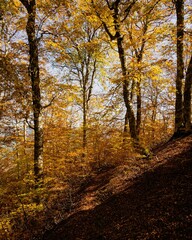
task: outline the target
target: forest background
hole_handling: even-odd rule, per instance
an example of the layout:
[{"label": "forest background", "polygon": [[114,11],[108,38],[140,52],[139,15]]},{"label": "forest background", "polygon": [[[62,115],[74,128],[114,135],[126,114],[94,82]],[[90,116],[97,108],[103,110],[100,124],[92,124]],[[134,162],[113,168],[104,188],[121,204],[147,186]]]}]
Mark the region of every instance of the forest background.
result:
[{"label": "forest background", "polygon": [[67,209],[72,208],[75,189],[96,169],[130,160],[134,162],[140,158],[149,157],[151,149],[173,136],[177,136],[182,132],[191,132],[192,37],[191,39],[192,7],[190,1],[174,0],[134,0],[130,1],[122,0],[53,1],[43,0],[0,0],[0,17],[1,35],[0,50],[1,130],[0,193],[1,221],[0,230],[4,239],[29,239],[61,220]]}]

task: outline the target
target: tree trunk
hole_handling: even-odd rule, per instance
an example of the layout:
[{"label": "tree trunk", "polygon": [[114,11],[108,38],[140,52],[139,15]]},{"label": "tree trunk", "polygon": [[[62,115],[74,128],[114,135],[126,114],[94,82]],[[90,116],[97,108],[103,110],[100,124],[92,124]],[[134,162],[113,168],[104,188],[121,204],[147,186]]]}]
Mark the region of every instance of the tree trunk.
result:
[{"label": "tree trunk", "polygon": [[84,83],[83,90],[83,155],[82,153],[83,158],[85,157],[85,153],[87,144],[87,113],[86,98],[86,87],[84,82],[83,85]]},{"label": "tree trunk", "polygon": [[179,132],[180,128],[182,127],[183,119],[183,112],[182,85],[182,81],[184,77],[184,73],[183,75],[184,70],[183,51],[183,47],[184,27],[184,4],[183,0],[176,0],[175,4],[176,8],[177,22],[177,68],[176,87],[176,93],[175,112],[175,133]]},{"label": "tree trunk", "polygon": [[41,124],[41,112],[42,108],[41,104],[40,81],[39,71],[38,48],[38,43],[35,34],[35,29],[36,7],[36,1],[34,0],[29,1],[23,0],[21,0],[21,1],[25,7],[28,13],[28,19],[26,27],[27,37],[28,35],[29,49],[29,74],[31,79],[32,93],[33,110],[34,132],[34,172],[36,187],[38,187],[42,180],[43,168],[43,132]]},{"label": "tree trunk", "polygon": [[[136,123],[134,113],[129,99],[128,82],[126,78],[127,78],[126,70],[125,66],[124,51],[121,45],[121,44],[118,43],[118,45],[119,57],[121,62],[122,74],[124,79],[123,80],[123,96],[125,105],[127,110],[127,114],[129,123],[130,134],[133,140],[138,141],[138,138],[136,130]],[[119,40],[118,41],[119,43]]]},{"label": "tree trunk", "polygon": [[140,133],[141,119],[141,88],[140,79],[137,83],[137,117],[136,128],[137,134],[139,137]]},{"label": "tree trunk", "polygon": [[[133,141],[134,146],[138,152],[144,152],[142,147],[141,147],[136,129],[136,121],[133,109],[132,109],[130,92],[129,89],[129,85],[130,83],[128,79],[128,74],[126,64],[126,59],[123,44],[123,37],[121,34],[121,28],[120,24],[129,16],[130,12],[136,1],[137,0],[133,0],[132,2],[127,1],[128,5],[124,10],[124,17],[121,21],[119,14],[119,11],[123,11],[119,5],[121,2],[120,0],[112,1],[112,3],[109,2],[111,1],[106,1],[108,7],[112,14],[114,31],[113,31],[109,28],[107,23],[103,20],[99,12],[98,12],[93,0],[91,2],[96,11],[97,16],[99,17],[108,36],[110,37],[111,41],[116,40],[117,42],[117,46],[121,68],[122,74],[123,96],[124,102],[126,107],[127,113],[126,113],[128,118],[130,134]],[[124,132],[125,134],[126,127],[125,125]]]},{"label": "tree trunk", "polygon": [[192,55],[187,69],[187,70],[185,82],[184,95],[184,101],[183,106],[184,104],[184,123],[185,131],[188,132],[192,131],[191,116],[191,100],[192,82]]},{"label": "tree trunk", "polygon": [[121,65],[122,74],[123,78],[123,97],[125,105],[127,110],[127,114],[129,122],[129,126],[131,138],[136,142],[138,142],[138,138],[136,130],[136,122],[134,114],[130,101],[129,90],[128,91],[129,83],[127,79],[128,76],[127,75],[126,63],[124,50],[123,45],[123,38],[120,33],[120,28],[118,18],[118,10],[117,6],[116,9],[114,6],[114,16],[113,14],[115,28],[116,32],[117,45],[118,49],[119,57]]},{"label": "tree trunk", "polygon": [[128,120],[128,113],[127,110],[124,118],[124,126],[123,139],[123,143],[126,143],[126,140],[128,136],[128,123],[129,125]]}]

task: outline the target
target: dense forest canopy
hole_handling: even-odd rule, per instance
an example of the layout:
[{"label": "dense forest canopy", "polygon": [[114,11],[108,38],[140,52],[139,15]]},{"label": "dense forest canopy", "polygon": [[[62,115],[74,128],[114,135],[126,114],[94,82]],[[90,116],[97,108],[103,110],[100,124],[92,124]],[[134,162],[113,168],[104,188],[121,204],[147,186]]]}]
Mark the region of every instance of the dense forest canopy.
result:
[{"label": "dense forest canopy", "polygon": [[[136,161],[137,157],[149,156],[151,149],[172,136],[178,136],[184,132],[191,132],[191,95],[192,73],[192,4],[187,0],[86,0],[60,1],[36,0],[0,0],[0,96],[1,141],[0,172],[2,177],[0,185],[0,206],[2,210],[0,217],[2,223],[0,229],[5,239],[9,239],[10,234],[14,235],[15,239],[19,239],[20,234],[35,217],[51,208],[61,192],[66,194],[70,202],[70,193],[74,185],[89,174],[92,169],[108,164],[128,159]],[[32,234],[29,230],[25,236],[27,240]]]}]

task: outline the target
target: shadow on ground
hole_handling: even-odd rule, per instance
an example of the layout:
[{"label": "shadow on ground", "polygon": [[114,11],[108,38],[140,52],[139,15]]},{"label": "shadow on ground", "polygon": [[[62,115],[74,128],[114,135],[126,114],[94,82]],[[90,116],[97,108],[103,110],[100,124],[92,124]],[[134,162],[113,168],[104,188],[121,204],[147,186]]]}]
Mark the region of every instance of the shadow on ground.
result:
[{"label": "shadow on ground", "polygon": [[123,191],[115,195],[112,195],[109,199],[97,206],[92,210],[78,212],[61,222],[53,229],[45,234],[43,240],[127,240],[131,239],[135,240],[140,239],[169,239],[177,240],[192,239],[192,136],[189,136],[188,144],[184,146],[180,153],[169,157],[169,159],[166,163],[156,167],[146,172],[134,180],[134,183]]}]

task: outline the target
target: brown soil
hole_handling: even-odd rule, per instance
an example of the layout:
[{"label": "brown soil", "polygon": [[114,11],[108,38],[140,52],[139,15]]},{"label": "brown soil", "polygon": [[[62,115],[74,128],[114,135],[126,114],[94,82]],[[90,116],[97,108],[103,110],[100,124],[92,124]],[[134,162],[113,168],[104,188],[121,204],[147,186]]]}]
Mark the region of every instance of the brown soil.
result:
[{"label": "brown soil", "polygon": [[115,240],[160,239],[164,240],[169,239],[177,240],[192,239],[192,135],[187,137],[174,140],[155,150],[154,157],[150,160],[138,160],[130,159],[125,163],[96,174],[78,191],[78,200],[72,213],[64,220],[59,223],[55,228],[50,231],[45,233],[43,240]]}]

